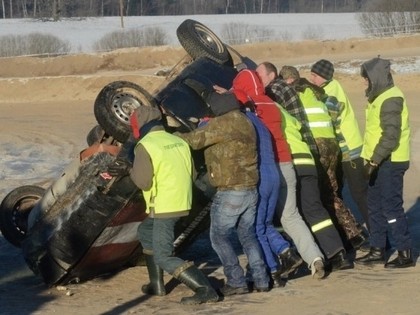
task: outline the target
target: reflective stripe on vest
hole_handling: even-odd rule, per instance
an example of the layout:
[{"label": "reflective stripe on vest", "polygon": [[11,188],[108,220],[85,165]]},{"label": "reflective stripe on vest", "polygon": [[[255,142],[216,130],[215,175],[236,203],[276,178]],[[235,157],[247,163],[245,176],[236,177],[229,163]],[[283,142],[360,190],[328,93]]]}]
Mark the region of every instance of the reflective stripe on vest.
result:
[{"label": "reflective stripe on vest", "polygon": [[292,116],[280,105],[276,104],[280,110],[282,117],[282,129],[287,142],[289,144],[290,150],[292,154],[293,164],[296,165],[315,165],[314,160],[308,145],[302,140],[302,136],[300,132],[301,127],[301,123],[297,119]]},{"label": "reflective stripe on vest", "polygon": [[335,134],[330,116],[327,108],[325,104],[321,101],[317,99],[314,93],[310,88],[306,88],[303,92],[299,92],[299,96],[303,105],[309,122],[309,126],[313,134],[314,138],[335,138]]}]

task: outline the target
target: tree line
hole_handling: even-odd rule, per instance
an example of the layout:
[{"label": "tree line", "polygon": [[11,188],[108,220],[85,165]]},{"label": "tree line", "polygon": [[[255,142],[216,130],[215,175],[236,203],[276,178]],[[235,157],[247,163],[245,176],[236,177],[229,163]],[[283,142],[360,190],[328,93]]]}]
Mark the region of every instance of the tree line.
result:
[{"label": "tree line", "polygon": [[387,12],[420,11],[420,1],[415,0],[295,0],[177,0],[1,0],[0,17],[5,18],[33,18],[58,20],[62,18],[116,16],[125,15],[125,16],[178,15],[219,14],[291,13],[321,13],[344,12]]}]

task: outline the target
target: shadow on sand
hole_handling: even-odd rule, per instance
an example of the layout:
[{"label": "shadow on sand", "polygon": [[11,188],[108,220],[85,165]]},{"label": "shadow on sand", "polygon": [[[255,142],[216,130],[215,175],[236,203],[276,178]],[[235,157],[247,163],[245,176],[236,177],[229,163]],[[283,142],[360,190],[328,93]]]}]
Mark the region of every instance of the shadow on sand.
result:
[{"label": "shadow on sand", "polygon": [[[13,314],[29,314],[41,309],[46,304],[54,300],[54,296],[49,294],[46,286],[40,277],[36,276],[27,266],[23,258],[21,250],[11,245],[0,234],[0,305],[9,305],[9,308],[14,310]],[[209,275],[210,281],[215,288],[219,288],[223,285],[223,281],[210,275],[220,266],[220,262],[211,245],[207,231],[199,236],[181,255],[182,259],[194,261],[199,266],[205,265],[204,272]],[[409,223],[409,228],[413,240],[414,254],[417,259],[420,248],[420,197],[418,197],[415,203],[406,212]],[[139,297],[126,302],[102,314],[112,315],[123,313],[128,310],[147,301],[150,297],[139,295]],[[290,277],[294,279],[309,275],[307,268],[300,268],[297,273]],[[180,283],[176,280],[172,278],[166,285],[168,292],[171,292]],[[243,254],[238,243],[236,245],[238,255]],[[1,314],[7,314],[0,311]],[[390,241],[392,246],[392,238]],[[111,277],[116,275],[108,275]],[[349,254],[354,257],[350,252]]]}]

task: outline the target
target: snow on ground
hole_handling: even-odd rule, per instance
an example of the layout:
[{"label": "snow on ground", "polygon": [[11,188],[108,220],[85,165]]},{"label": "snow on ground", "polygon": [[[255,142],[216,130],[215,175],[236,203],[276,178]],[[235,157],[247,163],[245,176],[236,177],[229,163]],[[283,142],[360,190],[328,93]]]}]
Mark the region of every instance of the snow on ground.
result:
[{"label": "snow on ground", "polygon": [[[140,29],[147,27],[161,27],[168,35],[169,44],[177,46],[176,29],[185,19],[194,19],[204,24],[221,37],[223,27],[231,23],[245,23],[246,25],[262,27],[272,30],[275,38],[286,39],[295,41],[310,37],[321,39],[343,39],[363,36],[354,13],[326,13],[322,14],[275,14],[209,15],[181,16],[149,16],[123,17],[124,30]],[[94,50],[92,44],[108,33],[122,30],[120,17],[105,17],[101,18],[83,18],[65,19],[56,22],[31,19],[0,19],[0,36],[9,35],[23,35],[35,32],[51,34],[70,42],[73,52],[89,52]]]},{"label": "snow on ground", "polygon": [[[315,13],[313,14],[254,14],[175,16],[132,16],[123,18],[124,30],[122,26],[121,17],[83,18],[64,19],[56,22],[33,19],[0,19],[0,36],[13,35],[24,35],[35,32],[54,35],[70,43],[73,53],[82,52],[94,52],[93,44],[105,35],[116,31],[138,29],[149,27],[161,27],[168,36],[169,45],[179,45],[176,35],[176,28],[186,19],[194,19],[204,24],[225,41],[223,29],[230,23],[244,23],[252,27],[264,27],[274,32],[270,40],[282,40],[297,41],[305,39],[334,40],[353,38],[363,38],[364,36],[357,20],[357,13]],[[420,57],[414,58],[400,58],[393,60],[393,70],[404,73],[420,71]],[[354,66],[353,61],[348,64],[337,65],[337,72],[353,73],[359,68]],[[299,65],[305,67],[310,65]]]}]

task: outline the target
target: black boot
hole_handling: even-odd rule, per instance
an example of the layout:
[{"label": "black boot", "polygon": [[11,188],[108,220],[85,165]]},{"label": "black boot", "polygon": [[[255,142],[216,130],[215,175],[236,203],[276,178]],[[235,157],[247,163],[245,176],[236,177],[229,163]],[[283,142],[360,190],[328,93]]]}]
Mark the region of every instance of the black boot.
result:
[{"label": "black boot", "polygon": [[385,268],[402,268],[413,267],[415,264],[412,257],[412,252],[410,248],[409,250],[399,251],[398,252],[398,256],[394,259],[392,261],[388,262],[385,264]]},{"label": "black boot", "polygon": [[369,253],[364,256],[355,259],[355,262],[359,264],[367,265],[380,264],[384,264],[385,262],[385,249],[383,248],[374,247],[370,247]]},{"label": "black boot", "polygon": [[162,296],[166,295],[166,292],[163,279],[163,270],[156,264],[152,255],[145,255],[146,264],[148,271],[149,275],[150,283],[142,286],[141,291],[148,295],[153,295]]},{"label": "black boot", "polygon": [[282,266],[281,269],[280,274],[281,278],[287,278],[289,274],[293,273],[302,263],[303,261],[301,257],[291,248],[289,248],[284,252],[279,255],[279,258]]},{"label": "black boot", "polygon": [[209,302],[216,302],[220,299],[217,293],[212,287],[205,275],[193,264],[189,263],[185,263],[176,269],[173,275],[176,279],[180,281],[195,292],[194,296],[188,297],[183,297],[180,302],[183,304],[199,304]]},{"label": "black boot", "polygon": [[272,287],[275,288],[285,287],[287,280],[282,278],[281,275],[281,270],[277,270],[279,271],[273,272],[271,273]]},{"label": "black boot", "polygon": [[336,254],[332,257],[329,260],[331,271],[344,270],[353,268],[353,265],[351,261],[347,258],[344,250],[341,250]]},{"label": "black boot", "polygon": [[350,239],[349,241],[354,250],[359,250],[364,244],[368,243],[368,238],[363,232]]}]

